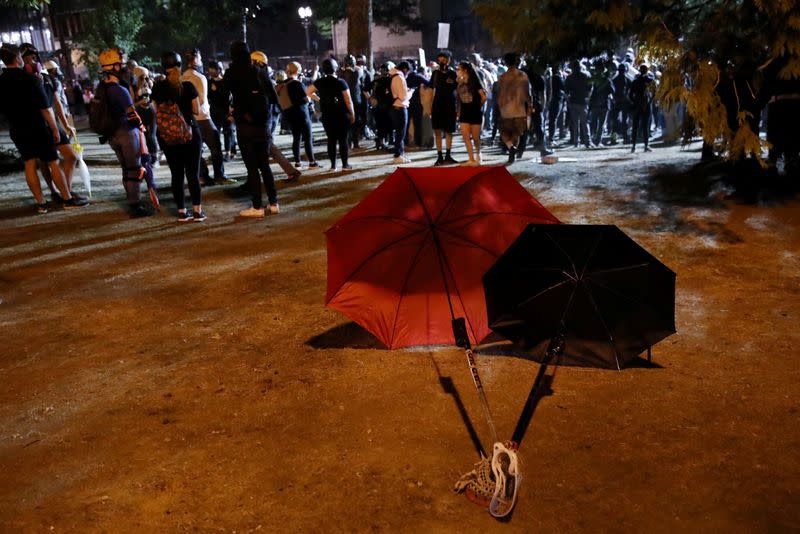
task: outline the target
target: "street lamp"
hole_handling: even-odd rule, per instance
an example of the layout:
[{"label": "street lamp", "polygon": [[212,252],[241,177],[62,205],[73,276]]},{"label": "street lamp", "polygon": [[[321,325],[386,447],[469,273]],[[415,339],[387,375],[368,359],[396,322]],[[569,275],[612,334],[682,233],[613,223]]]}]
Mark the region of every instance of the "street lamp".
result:
[{"label": "street lamp", "polygon": [[309,28],[311,21],[312,11],[310,7],[305,6],[298,9],[298,14],[301,20],[301,22],[305,30],[306,44],[306,54],[309,54],[310,50],[310,45]]}]

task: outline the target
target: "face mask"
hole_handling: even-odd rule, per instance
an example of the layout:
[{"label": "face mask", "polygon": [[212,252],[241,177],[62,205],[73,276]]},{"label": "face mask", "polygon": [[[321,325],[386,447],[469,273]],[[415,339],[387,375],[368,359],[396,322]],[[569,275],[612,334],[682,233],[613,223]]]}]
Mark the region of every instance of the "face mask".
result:
[{"label": "face mask", "polygon": [[439,66],[441,70],[446,70],[448,66],[448,63],[446,62],[439,62]]}]

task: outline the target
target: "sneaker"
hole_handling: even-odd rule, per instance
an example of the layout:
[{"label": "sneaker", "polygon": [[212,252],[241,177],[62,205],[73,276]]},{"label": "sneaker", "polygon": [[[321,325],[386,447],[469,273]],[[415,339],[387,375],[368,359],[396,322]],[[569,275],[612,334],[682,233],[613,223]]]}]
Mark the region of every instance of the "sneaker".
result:
[{"label": "sneaker", "polygon": [[57,206],[63,206],[64,202],[64,200],[62,196],[58,193],[57,192],[53,192],[52,194],[51,192],[51,203]]},{"label": "sneaker", "polygon": [[74,192],[70,191],[70,194],[72,198],[80,200],[88,200],[87,197],[85,197],[81,195]]},{"label": "sneaker", "polygon": [[434,165],[435,166],[440,166],[444,165],[444,160],[440,155],[435,162]]},{"label": "sneaker", "polygon": [[279,204],[275,203],[276,204],[270,204],[268,210],[269,208],[269,213],[273,215],[275,214],[279,214],[280,211]]},{"label": "sneaker", "polygon": [[310,168],[318,168],[320,165],[315,161],[313,161],[308,164],[309,169]]},{"label": "sneaker", "polygon": [[246,209],[239,212],[240,217],[246,217],[259,218],[264,217],[265,211],[263,208],[257,208],[251,207]]},{"label": "sneaker", "polygon": [[347,164],[346,164],[342,166],[342,170],[351,170],[354,168],[351,165]]},{"label": "sneaker", "polygon": [[296,168],[300,168],[302,167],[302,163],[299,161],[295,161],[294,165]]},{"label": "sneaker", "polygon": [[445,164],[458,164],[459,162],[451,157],[450,155],[446,155],[444,159]]},{"label": "sneaker", "polygon": [[650,148],[646,146],[644,149],[644,152],[652,152],[652,148],[651,150]]},{"label": "sneaker", "polygon": [[507,165],[512,165],[515,161],[515,147],[511,146],[513,147],[509,147],[508,152],[508,156]]},{"label": "sneaker", "polygon": [[540,156],[546,156],[553,155],[554,153],[554,151],[552,149],[544,148],[540,151]]},{"label": "sneaker", "polygon": [[47,202],[45,202],[40,204],[38,203],[35,204],[36,208],[38,214],[46,214],[48,211],[48,206]]},{"label": "sneaker", "polygon": [[410,163],[410,159],[404,155],[400,155],[395,157],[392,160],[394,164],[399,165],[403,164]]},{"label": "sneaker", "polygon": [[193,218],[191,214],[187,211],[180,212],[179,210],[177,217],[177,221],[180,222],[189,222],[193,220]]},{"label": "sneaker", "polygon": [[200,222],[204,221],[208,218],[207,217],[204,211],[201,208],[201,211],[195,211],[193,212],[192,217],[193,222]]},{"label": "sneaker", "polygon": [[76,208],[88,206],[89,202],[86,198],[78,198],[72,197],[64,202],[64,209],[71,209]]}]

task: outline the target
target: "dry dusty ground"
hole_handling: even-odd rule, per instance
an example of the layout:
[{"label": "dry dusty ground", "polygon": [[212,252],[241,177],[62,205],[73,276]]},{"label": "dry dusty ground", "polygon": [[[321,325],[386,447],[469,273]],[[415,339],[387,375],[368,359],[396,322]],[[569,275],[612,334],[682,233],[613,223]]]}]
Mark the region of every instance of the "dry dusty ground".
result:
[{"label": "dry dusty ground", "polygon": [[[685,173],[699,154],[673,147],[632,156],[623,149],[561,152],[578,160],[547,166],[527,160],[511,168],[522,184],[564,222],[616,223],[677,272],[677,334],[654,348],[654,365],[615,371],[570,367],[551,368],[551,394],[540,401],[522,445],[524,483],[514,517],[504,525],[451,490],[454,481],[476,461],[476,451],[458,407],[461,402],[485,445],[489,436],[462,352],[451,347],[389,352],[348,320],[323,306],[326,266],[324,231],[389,173],[388,156],[361,155],[351,174],[307,173],[299,184],[280,188],[282,213],[260,221],[234,218],[245,202],[218,188],[206,192],[208,222],[178,226],[167,213],[145,220],[128,220],[119,207],[121,188],[114,177],[89,209],[35,216],[20,176],[1,177],[4,198],[0,204],[0,530],[7,532],[352,532],[713,531],[768,532],[800,530],[800,330],[800,207],[796,199],[771,197],[754,206],[729,199],[719,181]],[[500,432],[511,435],[539,365],[522,357],[482,356],[479,363]],[[430,152],[411,154],[419,164],[431,164]]]}]

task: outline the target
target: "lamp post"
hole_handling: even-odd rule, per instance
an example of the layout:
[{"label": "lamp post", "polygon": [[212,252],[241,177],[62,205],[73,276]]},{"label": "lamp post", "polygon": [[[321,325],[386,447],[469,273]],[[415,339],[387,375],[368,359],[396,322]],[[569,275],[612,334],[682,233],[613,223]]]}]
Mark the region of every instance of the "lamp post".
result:
[{"label": "lamp post", "polygon": [[298,14],[301,20],[301,22],[305,30],[306,46],[306,55],[310,54],[310,44],[309,27],[311,23],[312,11],[310,7],[305,6],[298,9]]}]

